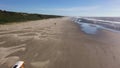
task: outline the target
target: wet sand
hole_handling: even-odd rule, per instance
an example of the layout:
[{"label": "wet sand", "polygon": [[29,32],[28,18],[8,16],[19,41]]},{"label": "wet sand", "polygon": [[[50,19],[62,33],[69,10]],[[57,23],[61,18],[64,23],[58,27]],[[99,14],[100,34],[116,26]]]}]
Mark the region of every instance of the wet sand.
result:
[{"label": "wet sand", "polygon": [[113,32],[108,30],[100,29],[95,35],[87,34],[81,30],[81,28],[78,24],[74,23],[69,19],[71,18],[55,18],[57,19],[53,19],[34,21],[26,22],[18,24],[14,23],[15,24],[4,25],[0,25],[0,68],[8,68],[12,66],[16,61],[20,60],[24,60],[25,62],[25,68],[119,68],[120,66],[120,33],[118,32]]}]

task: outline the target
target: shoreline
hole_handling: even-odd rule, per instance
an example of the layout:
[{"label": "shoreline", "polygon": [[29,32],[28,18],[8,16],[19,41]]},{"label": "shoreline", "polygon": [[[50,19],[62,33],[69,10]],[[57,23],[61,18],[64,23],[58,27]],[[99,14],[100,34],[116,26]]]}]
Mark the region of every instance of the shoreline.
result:
[{"label": "shoreline", "polygon": [[0,59],[0,67],[3,68],[7,68],[12,65],[15,64],[16,61],[21,60],[25,61],[25,66],[28,68],[119,68],[119,62],[120,64],[119,58],[120,60],[119,56],[120,52],[119,47],[120,36],[119,33],[116,33],[105,30],[99,30],[99,32],[95,35],[91,35],[87,34],[82,31],[80,26],[76,23],[74,23],[69,19],[71,18],[58,18],[56,19],[51,19],[36,21],[32,21],[30,22],[17,24],[5,25],[1,27],[0,36]]}]

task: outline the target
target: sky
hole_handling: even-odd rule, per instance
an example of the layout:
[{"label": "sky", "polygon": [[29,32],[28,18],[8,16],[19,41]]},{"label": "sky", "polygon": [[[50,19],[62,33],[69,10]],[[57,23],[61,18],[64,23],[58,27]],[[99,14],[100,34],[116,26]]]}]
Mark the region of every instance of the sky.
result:
[{"label": "sky", "polygon": [[120,0],[0,0],[0,9],[3,10],[13,11],[20,12],[35,13],[44,14],[57,15],[72,16],[120,16]]}]

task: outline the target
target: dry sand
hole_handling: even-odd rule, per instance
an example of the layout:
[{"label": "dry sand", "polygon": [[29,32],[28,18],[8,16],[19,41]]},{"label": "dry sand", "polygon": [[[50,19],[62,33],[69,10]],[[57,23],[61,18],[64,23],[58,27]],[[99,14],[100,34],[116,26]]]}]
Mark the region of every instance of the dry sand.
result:
[{"label": "dry sand", "polygon": [[21,60],[25,61],[25,68],[119,68],[120,66],[120,34],[119,36],[120,33],[108,31],[109,30],[101,30],[95,35],[90,35],[86,34],[80,30],[80,27],[76,24],[72,22],[69,18],[58,18],[54,19],[51,19],[34,21],[26,22],[17,24],[17,23],[5,25],[0,25],[0,68],[10,68],[16,61]]}]

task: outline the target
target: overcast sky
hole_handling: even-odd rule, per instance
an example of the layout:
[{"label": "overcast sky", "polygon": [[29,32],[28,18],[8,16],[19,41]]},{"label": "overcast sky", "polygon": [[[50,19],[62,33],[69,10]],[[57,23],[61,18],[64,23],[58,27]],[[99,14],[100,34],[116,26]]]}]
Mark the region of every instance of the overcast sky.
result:
[{"label": "overcast sky", "polygon": [[75,16],[120,16],[120,0],[0,0],[0,9],[5,10],[14,11],[23,12],[36,13],[49,14],[60,15]]}]

